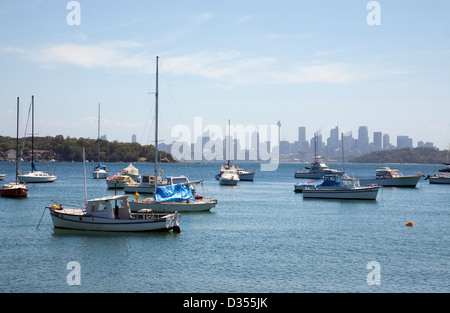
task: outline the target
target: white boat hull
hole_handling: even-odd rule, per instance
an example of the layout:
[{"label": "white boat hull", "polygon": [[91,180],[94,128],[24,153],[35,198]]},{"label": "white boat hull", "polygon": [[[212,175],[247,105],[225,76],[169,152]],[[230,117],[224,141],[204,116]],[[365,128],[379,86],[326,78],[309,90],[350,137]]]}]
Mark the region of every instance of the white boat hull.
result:
[{"label": "white boat hull", "polygon": [[179,214],[171,214],[153,217],[147,214],[139,214],[135,215],[135,219],[112,219],[76,214],[70,214],[64,213],[58,210],[54,210],[50,209],[50,212],[54,228],[79,230],[96,231],[123,232],[141,232],[178,230],[179,231]]},{"label": "white boat hull", "polygon": [[361,185],[369,185],[376,184],[380,186],[389,187],[416,187],[417,184],[420,179],[420,176],[416,175],[418,176],[407,176],[388,178],[363,179],[359,180]]},{"label": "white boat hull", "polygon": [[[250,172],[246,173],[241,173],[237,174],[239,178],[240,181],[253,181],[254,179],[254,172]],[[220,179],[221,175],[222,174],[218,174],[214,177],[218,180]]]},{"label": "white boat hull", "polygon": [[31,172],[27,174],[22,175],[18,175],[18,179],[20,182],[31,183],[46,183],[55,181],[58,178],[54,175],[51,175],[47,173],[39,171],[35,172]]},{"label": "white boat hull", "polygon": [[235,186],[238,184],[239,180],[237,179],[233,179],[223,178],[223,177],[219,179],[219,183],[220,185]]},{"label": "white boat hull", "polygon": [[304,198],[310,198],[333,199],[340,199],[363,200],[376,200],[379,188],[377,187],[361,187],[363,188],[351,189],[337,189],[315,188],[305,188],[302,193]]},{"label": "white boat hull", "polygon": [[96,179],[106,179],[108,176],[108,172],[107,172],[103,170],[98,170],[100,171],[93,171],[92,174],[93,178]]},{"label": "white boat hull", "polygon": [[178,212],[182,213],[187,212],[197,212],[208,211],[212,209],[217,204],[217,200],[205,200],[200,200],[193,201],[171,202],[137,202],[131,201],[129,202],[130,210],[133,212],[137,212],[143,209],[147,209],[151,210],[156,213],[163,213]]},{"label": "white boat hull", "polygon": [[155,186],[154,184],[144,185],[135,184],[131,185],[129,184],[123,187],[125,193],[134,193],[136,192],[146,194],[154,194],[155,192]]}]

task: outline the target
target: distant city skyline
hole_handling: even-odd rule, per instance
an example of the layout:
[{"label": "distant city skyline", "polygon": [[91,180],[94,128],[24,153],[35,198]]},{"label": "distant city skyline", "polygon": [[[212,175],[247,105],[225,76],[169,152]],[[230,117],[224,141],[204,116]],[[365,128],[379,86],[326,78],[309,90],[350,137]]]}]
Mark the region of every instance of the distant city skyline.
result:
[{"label": "distant city skyline", "polygon": [[[414,139],[406,135],[399,135],[391,140],[390,135],[380,131],[370,132],[367,126],[359,126],[357,137],[353,137],[353,131],[341,132],[338,125],[329,131],[329,136],[325,138],[323,134],[318,131],[310,139],[306,134],[307,130],[305,126],[298,126],[298,138],[294,141],[280,140],[276,147],[279,159],[302,160],[310,159],[316,154],[331,159],[342,159],[342,146],[346,157],[356,157],[374,151],[421,147],[427,147],[438,149],[433,142],[424,142],[419,140],[414,146]],[[248,130],[244,133],[236,133],[213,139],[209,131],[205,131],[192,142],[185,142],[175,141],[171,143],[160,143],[160,149],[170,153],[179,153],[178,158],[187,161],[213,160],[211,154],[209,149],[213,149],[219,157],[214,160],[233,160],[238,161],[249,160],[253,161],[260,160],[260,151],[271,151],[275,146],[272,141],[261,141],[258,131],[250,132],[251,128],[240,128],[231,126],[232,129]],[[282,127],[282,122],[277,122],[279,132]]]}]

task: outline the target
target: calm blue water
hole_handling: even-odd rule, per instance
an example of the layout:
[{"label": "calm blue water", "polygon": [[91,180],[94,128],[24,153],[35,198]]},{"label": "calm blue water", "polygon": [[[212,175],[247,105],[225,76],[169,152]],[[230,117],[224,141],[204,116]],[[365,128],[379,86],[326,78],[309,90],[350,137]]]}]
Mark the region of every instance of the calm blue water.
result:
[{"label": "calm blue water", "polygon": [[[82,163],[39,163],[38,168],[57,174],[58,180],[50,184],[29,184],[29,197],[23,200],[0,198],[0,292],[279,292],[450,292],[450,185],[432,185],[422,179],[416,189],[385,188],[379,191],[377,202],[303,199],[301,194],[294,193],[294,184],[303,180],[294,178],[294,172],[306,164],[281,164],[276,172],[260,172],[258,164],[240,164],[247,169],[256,168],[255,182],[240,182],[237,187],[220,186],[214,178],[221,164],[174,164],[162,165],[165,175],[185,174],[192,180],[203,179],[206,194],[218,199],[218,204],[211,212],[183,214],[181,220],[181,233],[117,234],[54,230],[49,213],[45,211],[39,229],[37,227],[46,206],[53,199],[84,199]],[[89,175],[93,166],[92,162],[88,166],[88,199],[114,193],[106,188],[105,180],[92,180]],[[440,165],[391,165],[406,174],[433,174]],[[378,164],[348,164],[356,178],[373,177]],[[70,261],[78,261],[81,267],[81,285],[69,285],[66,278],[70,272],[66,267]],[[372,271],[365,266],[375,260],[380,266],[380,285],[368,285],[367,277]],[[1,163],[0,170],[9,174],[5,181],[13,180],[14,163]],[[153,164],[136,164],[141,173],[153,173]],[[129,164],[123,163],[108,164],[111,173],[118,172]],[[409,221],[415,222],[413,227],[404,226]]]}]

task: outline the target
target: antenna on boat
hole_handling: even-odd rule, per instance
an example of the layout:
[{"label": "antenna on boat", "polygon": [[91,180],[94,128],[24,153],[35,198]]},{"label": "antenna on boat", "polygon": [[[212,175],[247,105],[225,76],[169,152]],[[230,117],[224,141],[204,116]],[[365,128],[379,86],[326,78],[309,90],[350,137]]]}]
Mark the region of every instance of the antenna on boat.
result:
[{"label": "antenna on boat", "polygon": [[86,205],[87,201],[87,197],[86,180],[86,167],[85,163],[86,165],[85,156],[85,149],[83,146],[83,166],[84,182],[84,189],[85,205]]}]

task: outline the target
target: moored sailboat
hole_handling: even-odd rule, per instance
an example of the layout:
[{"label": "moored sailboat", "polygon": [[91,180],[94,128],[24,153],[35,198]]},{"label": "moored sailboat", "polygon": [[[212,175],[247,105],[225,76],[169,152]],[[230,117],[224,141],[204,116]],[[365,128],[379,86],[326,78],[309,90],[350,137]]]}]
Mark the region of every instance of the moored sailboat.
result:
[{"label": "moored sailboat", "polygon": [[34,147],[34,96],[32,96],[32,104],[31,102],[32,110],[32,148],[31,153],[32,151],[31,172],[24,174],[19,174],[18,177],[19,181],[29,183],[47,183],[55,181],[58,177],[56,175],[52,175],[44,171],[37,170],[34,160],[35,156]]},{"label": "moored sailboat", "polygon": [[16,168],[15,183],[8,183],[3,185],[0,189],[0,196],[5,197],[22,198],[27,197],[28,193],[28,189],[24,183],[18,182],[19,157],[18,151],[19,125],[19,96],[17,99],[17,124],[16,147]]},{"label": "moored sailboat", "polygon": [[104,179],[108,177],[109,173],[106,166],[102,164],[101,165],[100,158],[100,104],[99,102],[98,109],[98,140],[97,138],[98,145],[98,152],[97,150],[98,156],[98,163],[94,169],[92,173],[93,178],[96,179]]}]

